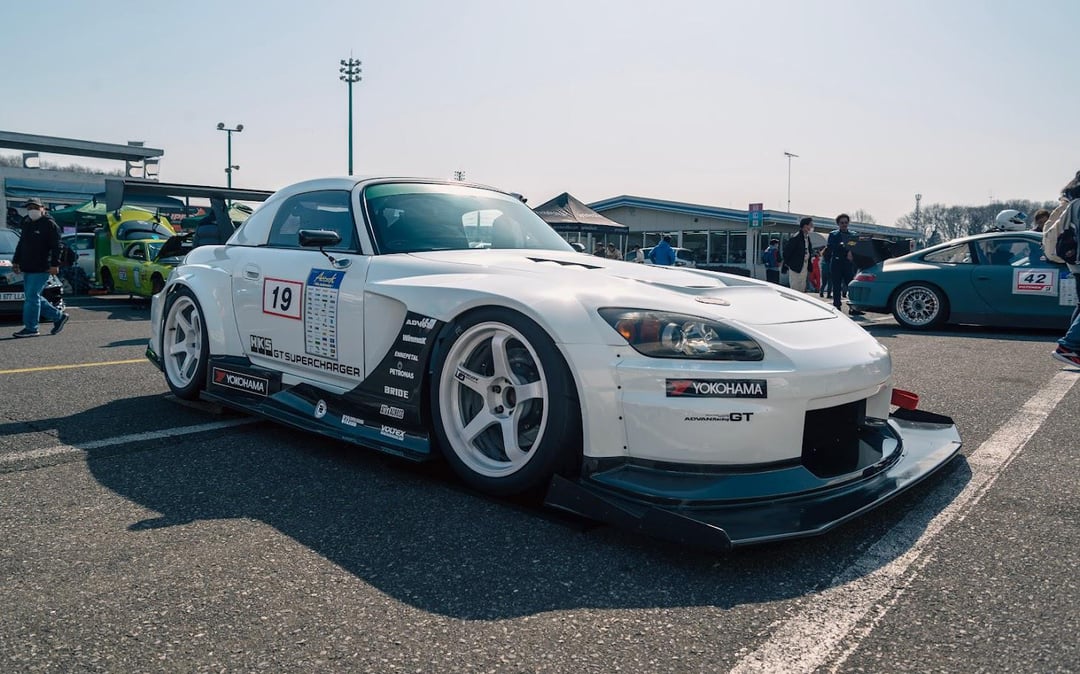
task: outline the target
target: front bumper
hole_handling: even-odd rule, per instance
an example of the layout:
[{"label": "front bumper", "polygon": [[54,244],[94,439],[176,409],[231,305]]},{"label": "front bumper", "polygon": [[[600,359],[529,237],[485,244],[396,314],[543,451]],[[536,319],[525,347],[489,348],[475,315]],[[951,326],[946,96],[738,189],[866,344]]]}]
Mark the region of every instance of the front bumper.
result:
[{"label": "front bumper", "polygon": [[551,483],[545,501],[547,505],[658,538],[714,550],[821,534],[878,506],[924,479],[951,460],[960,449],[961,440],[951,418],[924,412],[899,410],[891,416],[881,435],[895,445],[875,463],[860,462],[854,471],[821,477],[801,462],[753,471],[708,471],[668,465],[644,465],[627,462],[590,472],[574,481],[557,476]]}]

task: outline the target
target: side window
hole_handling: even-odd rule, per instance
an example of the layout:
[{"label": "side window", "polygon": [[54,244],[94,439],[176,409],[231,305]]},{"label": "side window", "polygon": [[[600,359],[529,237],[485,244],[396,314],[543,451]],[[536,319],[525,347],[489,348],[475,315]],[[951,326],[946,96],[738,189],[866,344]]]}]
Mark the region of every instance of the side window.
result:
[{"label": "side window", "polygon": [[355,221],[350,206],[350,192],[341,190],[326,190],[295,195],[285,200],[278,209],[270,230],[267,245],[277,247],[300,248],[298,232],[302,229],[335,231],[341,238],[341,243],[331,250],[346,251],[353,251],[357,250]]},{"label": "side window", "polygon": [[963,243],[930,253],[923,257],[924,261],[931,262],[957,264],[971,264],[973,261],[971,257],[970,247],[967,243]]},{"label": "side window", "polygon": [[138,260],[146,260],[146,255],[141,243],[137,243],[129,246],[125,252],[125,257]]},{"label": "side window", "polygon": [[1027,267],[1040,265],[1041,247],[1036,245],[1034,241],[1015,238],[997,238],[981,240],[977,244],[981,263],[997,266]]}]

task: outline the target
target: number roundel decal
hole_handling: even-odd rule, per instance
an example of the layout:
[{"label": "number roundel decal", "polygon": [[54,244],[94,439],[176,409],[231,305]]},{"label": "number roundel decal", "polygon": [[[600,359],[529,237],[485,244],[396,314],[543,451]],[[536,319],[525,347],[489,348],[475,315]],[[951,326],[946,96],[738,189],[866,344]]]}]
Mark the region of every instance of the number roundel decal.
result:
[{"label": "number roundel decal", "polygon": [[263,313],[299,320],[301,319],[303,284],[299,282],[272,278],[265,278],[263,286],[263,298],[262,309]]}]

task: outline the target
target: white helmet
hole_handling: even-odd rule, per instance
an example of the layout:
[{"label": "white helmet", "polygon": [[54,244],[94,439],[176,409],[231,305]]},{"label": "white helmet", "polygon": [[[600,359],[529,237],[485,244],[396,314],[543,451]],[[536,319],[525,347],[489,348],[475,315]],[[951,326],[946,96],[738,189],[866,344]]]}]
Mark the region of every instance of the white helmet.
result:
[{"label": "white helmet", "polygon": [[995,219],[995,228],[999,230],[1010,231],[1026,230],[1027,226],[1026,219],[1026,214],[1015,209],[1007,209],[1000,212]]}]

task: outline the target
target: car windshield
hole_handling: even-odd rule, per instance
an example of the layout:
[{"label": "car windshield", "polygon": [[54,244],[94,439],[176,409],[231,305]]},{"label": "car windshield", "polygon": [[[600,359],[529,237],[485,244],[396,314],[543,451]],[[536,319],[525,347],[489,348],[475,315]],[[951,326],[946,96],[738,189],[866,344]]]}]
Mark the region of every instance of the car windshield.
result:
[{"label": "car windshield", "polygon": [[149,259],[153,260],[157,258],[160,251],[165,242],[161,241],[147,244],[149,255]]},{"label": "car windshield", "polygon": [[417,252],[465,249],[519,249],[573,251],[572,247],[545,222],[517,198],[499,192],[466,186],[416,183],[384,183],[368,186],[363,192],[363,205],[380,251],[384,253]]},{"label": "car windshield", "polygon": [[19,240],[18,235],[11,231],[0,231],[0,254],[5,255],[10,255],[14,254],[16,246]]}]

